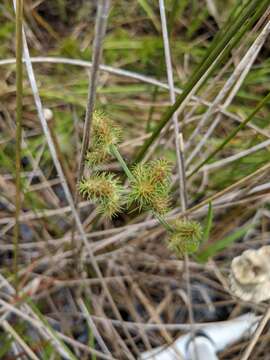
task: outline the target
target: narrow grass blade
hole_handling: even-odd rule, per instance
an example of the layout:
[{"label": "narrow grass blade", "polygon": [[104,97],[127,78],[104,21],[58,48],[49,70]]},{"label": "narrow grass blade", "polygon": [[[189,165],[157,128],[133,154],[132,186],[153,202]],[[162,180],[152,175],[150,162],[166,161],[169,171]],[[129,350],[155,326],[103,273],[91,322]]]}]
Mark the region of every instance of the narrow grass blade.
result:
[{"label": "narrow grass blade", "polygon": [[213,222],[213,209],[212,204],[210,201],[208,207],[208,212],[205,226],[203,230],[203,233],[202,242],[206,242],[209,238],[209,237]]},{"label": "narrow grass blade", "polygon": [[147,0],[138,0],[138,1],[140,5],[143,9],[147,15],[151,20],[155,28],[159,33],[160,30],[160,25],[158,20],[153,10],[149,4],[148,4]]},{"label": "narrow grass blade", "polygon": [[196,256],[197,260],[200,262],[205,262],[210,258],[216,255],[223,250],[231,245],[231,244],[239,239],[245,235],[248,230],[252,227],[252,225],[248,225],[239,229],[226,237],[220,240],[219,240],[212,244],[208,246]]}]

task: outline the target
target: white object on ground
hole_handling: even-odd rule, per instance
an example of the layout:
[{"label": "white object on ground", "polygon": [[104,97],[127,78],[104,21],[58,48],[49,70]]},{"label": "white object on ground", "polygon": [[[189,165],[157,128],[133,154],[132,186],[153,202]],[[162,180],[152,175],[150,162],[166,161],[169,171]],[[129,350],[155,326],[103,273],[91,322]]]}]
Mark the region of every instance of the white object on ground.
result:
[{"label": "white object on ground", "polygon": [[[223,322],[217,322],[201,328],[197,333],[193,342],[191,340],[193,336],[189,333],[179,338],[174,342],[173,346],[165,347],[159,347],[141,354],[140,360],[175,360],[177,357],[174,348],[182,355],[184,360],[218,360],[216,353],[231,345],[244,337],[247,338],[253,333],[260,318],[251,313],[248,313],[235,319]],[[193,348],[196,343],[196,355]]]}]

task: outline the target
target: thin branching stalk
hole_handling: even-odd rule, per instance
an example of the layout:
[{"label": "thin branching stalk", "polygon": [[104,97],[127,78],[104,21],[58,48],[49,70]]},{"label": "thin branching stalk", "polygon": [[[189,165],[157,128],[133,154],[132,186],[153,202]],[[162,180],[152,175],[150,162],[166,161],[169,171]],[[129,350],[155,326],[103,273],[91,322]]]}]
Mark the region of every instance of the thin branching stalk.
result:
[{"label": "thin branching stalk", "polygon": [[118,150],[116,146],[115,145],[111,145],[110,148],[111,152],[115,157],[118,161],[122,167],[128,179],[132,181],[136,179],[135,178],[133,174],[132,174],[124,160]]},{"label": "thin branching stalk", "polygon": [[157,213],[152,214],[156,217],[156,218],[163,226],[169,233],[173,233],[174,232],[174,228],[164,219],[164,217]]},{"label": "thin branching stalk", "polygon": [[18,293],[19,280],[18,273],[18,263],[19,241],[19,217],[21,209],[21,181],[20,177],[21,169],[21,154],[22,132],[22,123],[23,89],[23,72],[22,55],[23,51],[22,34],[23,8],[23,0],[16,0],[16,9],[17,7],[16,16],[16,167],[15,171],[16,183],[15,215],[14,238],[14,265],[15,287]]}]

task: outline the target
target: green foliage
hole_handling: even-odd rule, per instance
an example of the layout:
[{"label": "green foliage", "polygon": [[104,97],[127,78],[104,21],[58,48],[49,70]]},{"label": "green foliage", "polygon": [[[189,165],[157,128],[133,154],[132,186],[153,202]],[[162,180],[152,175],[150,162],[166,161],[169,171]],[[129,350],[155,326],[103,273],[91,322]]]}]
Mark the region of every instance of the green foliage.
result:
[{"label": "green foliage", "polygon": [[213,203],[209,202],[208,211],[206,222],[206,223],[203,230],[202,242],[208,241],[210,233],[212,227],[213,219],[213,211],[212,204]]},{"label": "green foliage", "polygon": [[212,244],[208,246],[197,255],[197,260],[201,262],[205,262],[210,258],[216,255],[223,250],[229,246],[235,241],[243,237],[246,233],[251,227],[251,225],[240,228],[231,234],[222,239],[219,240]]},{"label": "green foliage", "polygon": [[160,30],[160,24],[159,20],[156,15],[151,6],[148,2],[147,0],[138,0],[138,2],[149,18],[152,22],[154,26],[159,33]]},{"label": "green foliage", "polygon": [[65,56],[67,56],[75,58],[79,58],[85,60],[89,60],[90,56],[90,52],[88,47],[83,51],[81,50],[78,42],[76,38],[70,37],[66,37],[59,43],[59,47],[57,51],[60,55]]},{"label": "green foliage", "polygon": [[[15,27],[13,22],[10,21],[5,23],[3,21],[1,22],[0,31],[0,40],[3,45],[3,43],[5,40],[6,42],[10,41],[12,38],[12,34],[14,34]],[[1,58],[3,58],[8,55],[11,56],[9,49],[5,49],[5,47],[1,46],[0,49],[0,54]],[[0,19],[2,20],[4,19]]]},{"label": "green foliage", "polygon": [[168,248],[174,252],[177,256],[182,257],[186,253],[192,253],[196,252],[201,242],[203,234],[201,226],[197,221],[190,220],[186,219],[176,220],[172,223],[174,230],[168,239]]}]

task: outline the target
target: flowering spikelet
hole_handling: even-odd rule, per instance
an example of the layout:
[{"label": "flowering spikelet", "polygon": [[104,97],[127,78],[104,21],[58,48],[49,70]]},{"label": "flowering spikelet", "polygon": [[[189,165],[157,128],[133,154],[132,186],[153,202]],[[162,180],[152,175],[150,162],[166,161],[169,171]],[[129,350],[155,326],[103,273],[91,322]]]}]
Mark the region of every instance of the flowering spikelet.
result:
[{"label": "flowering spikelet", "polygon": [[132,172],[134,179],[131,183],[131,191],[129,194],[129,203],[134,202],[138,204],[139,210],[145,209],[148,210],[152,210],[159,214],[163,214],[167,212],[169,207],[169,191],[170,183],[169,178],[170,168],[168,162],[164,160],[156,160],[146,164],[139,164],[134,167]]},{"label": "flowering spikelet", "polygon": [[100,174],[95,174],[90,177],[86,179],[82,179],[79,184],[79,192],[86,198],[92,201],[98,205],[98,211],[105,214],[110,217],[121,211],[122,199],[121,201],[123,189],[121,185],[117,179],[111,174],[102,173]]},{"label": "flowering spikelet", "polygon": [[174,232],[170,236],[168,240],[168,248],[174,252],[178,256],[182,257],[186,253],[192,253],[196,251],[199,247],[202,236],[202,229],[200,223],[190,220],[185,219],[181,220],[177,220],[172,223],[173,229],[174,227]]},{"label": "flowering spikelet", "polygon": [[169,162],[165,159],[159,159],[157,160],[152,161],[149,163],[149,167],[152,175],[153,182],[157,182],[157,183],[166,185],[170,182],[171,166]]},{"label": "flowering spikelet", "polygon": [[91,139],[91,146],[86,156],[86,160],[89,165],[96,165],[106,161],[110,154],[110,145],[116,145],[119,143],[121,136],[121,131],[119,127],[103,113],[95,111],[93,117],[92,132]]}]

